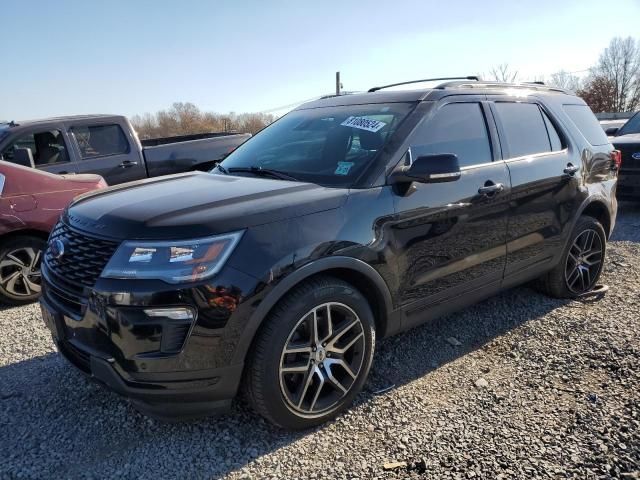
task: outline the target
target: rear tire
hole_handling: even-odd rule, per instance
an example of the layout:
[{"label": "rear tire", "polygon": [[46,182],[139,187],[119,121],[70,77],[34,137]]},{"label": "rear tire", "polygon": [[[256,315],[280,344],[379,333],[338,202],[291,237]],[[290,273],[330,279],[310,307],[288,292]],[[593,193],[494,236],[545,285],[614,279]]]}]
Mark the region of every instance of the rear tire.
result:
[{"label": "rear tire", "polygon": [[244,386],[249,402],[258,413],[277,426],[289,429],[303,429],[319,425],[336,416],[350,405],[365,383],[373,359],[375,339],[374,317],[370,307],[363,295],[350,284],[329,276],[318,276],[297,286],[281,300],[267,318],[256,339],[246,370]]},{"label": "rear tire", "polygon": [[556,298],[576,298],[589,291],[596,285],[603,269],[606,251],[606,234],[600,222],[594,218],[587,216],[580,216],[572,232],[570,239],[559,263],[555,268],[539,279],[537,287],[545,293]]},{"label": "rear tire", "polygon": [[0,243],[0,302],[11,305],[22,305],[34,302],[38,299],[41,289],[41,280],[40,263],[47,243],[41,238],[30,236],[17,236]]}]

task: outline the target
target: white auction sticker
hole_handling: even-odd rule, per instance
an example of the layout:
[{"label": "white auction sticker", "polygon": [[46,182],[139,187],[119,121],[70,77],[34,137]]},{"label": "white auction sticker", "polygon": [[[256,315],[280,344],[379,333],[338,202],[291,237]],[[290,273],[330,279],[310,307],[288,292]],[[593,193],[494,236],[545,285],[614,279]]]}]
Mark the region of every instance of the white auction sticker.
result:
[{"label": "white auction sticker", "polygon": [[365,117],[349,116],[345,121],[340,124],[343,126],[352,127],[372,132],[376,132],[383,128],[387,123],[376,120],[370,119]]}]

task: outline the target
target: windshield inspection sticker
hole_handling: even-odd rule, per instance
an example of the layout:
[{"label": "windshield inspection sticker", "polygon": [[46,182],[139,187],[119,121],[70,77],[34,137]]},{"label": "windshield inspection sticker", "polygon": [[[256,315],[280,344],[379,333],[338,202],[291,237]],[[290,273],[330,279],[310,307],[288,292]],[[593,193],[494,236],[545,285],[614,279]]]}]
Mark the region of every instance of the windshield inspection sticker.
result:
[{"label": "windshield inspection sticker", "polygon": [[348,175],[350,170],[354,164],[353,162],[338,162],[338,165],[334,173],[336,175]]},{"label": "windshield inspection sticker", "polygon": [[376,132],[383,128],[387,123],[376,120],[370,119],[363,117],[349,116],[345,121],[340,124],[343,126],[352,127],[372,132]]}]

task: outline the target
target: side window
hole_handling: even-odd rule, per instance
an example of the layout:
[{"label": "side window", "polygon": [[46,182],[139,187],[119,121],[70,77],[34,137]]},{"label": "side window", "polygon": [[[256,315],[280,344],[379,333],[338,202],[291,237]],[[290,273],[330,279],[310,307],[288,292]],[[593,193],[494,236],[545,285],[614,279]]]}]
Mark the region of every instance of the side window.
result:
[{"label": "side window", "polygon": [[69,162],[69,158],[62,133],[58,130],[51,130],[26,134],[20,137],[1,152],[2,158],[7,161],[12,162],[14,158],[14,152],[16,148],[27,148],[31,149],[36,167],[40,167],[49,165]]},{"label": "side window", "polygon": [[114,124],[112,125],[100,125],[73,127],[72,131],[79,147],[82,159],[121,154],[129,152],[129,145],[124,133],[119,125]]},{"label": "side window", "polygon": [[562,150],[563,146],[562,141],[559,134],[558,134],[557,130],[551,121],[546,113],[542,110],[542,114],[549,137],[551,143],[551,147],[552,151],[558,151]]},{"label": "side window", "polygon": [[487,128],[483,112],[479,103],[452,103],[444,106],[427,122],[418,127],[412,147],[414,158],[420,155],[442,153],[452,153],[457,155],[461,167],[469,166],[491,162],[492,156]]},{"label": "side window", "polygon": [[510,158],[547,152],[551,152],[551,145],[549,137],[542,114],[537,104],[527,103],[505,102],[495,102],[495,108],[506,137],[504,140],[508,146],[509,150]]}]

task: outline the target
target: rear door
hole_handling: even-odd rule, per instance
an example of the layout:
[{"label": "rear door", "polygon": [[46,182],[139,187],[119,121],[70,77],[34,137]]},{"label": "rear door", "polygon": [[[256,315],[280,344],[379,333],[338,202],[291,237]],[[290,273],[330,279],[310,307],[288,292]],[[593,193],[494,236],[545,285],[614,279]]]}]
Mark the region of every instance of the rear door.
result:
[{"label": "rear door", "polygon": [[138,151],[127,137],[123,128],[119,123],[112,122],[98,122],[74,123],[69,126],[68,131],[73,141],[77,153],[79,173],[95,173],[101,175],[111,185],[146,178],[146,169]]},{"label": "rear door", "polygon": [[526,278],[531,278],[548,269],[563,249],[563,233],[572,220],[576,206],[582,163],[570,155],[566,136],[559,124],[545,108],[534,100],[515,99],[511,101],[496,96],[491,106],[495,116],[504,157],[510,173],[512,189],[507,238],[507,263],[505,271],[505,284],[516,283]]},{"label": "rear door", "polygon": [[[411,154],[413,158],[430,153],[453,153],[457,155],[461,166],[461,177],[454,182],[425,184],[414,183],[412,189],[404,195],[396,195],[394,201],[398,219],[391,231],[394,246],[399,255],[396,260],[399,280],[399,301],[407,313],[402,327],[408,327],[426,320],[431,306],[464,295],[498,290],[502,280],[506,258],[506,228],[510,185],[508,170],[491,141],[495,134],[495,126],[483,97],[451,97],[439,104],[435,112],[424,119],[411,136]],[[483,194],[481,188],[495,185],[495,191]]]}]

